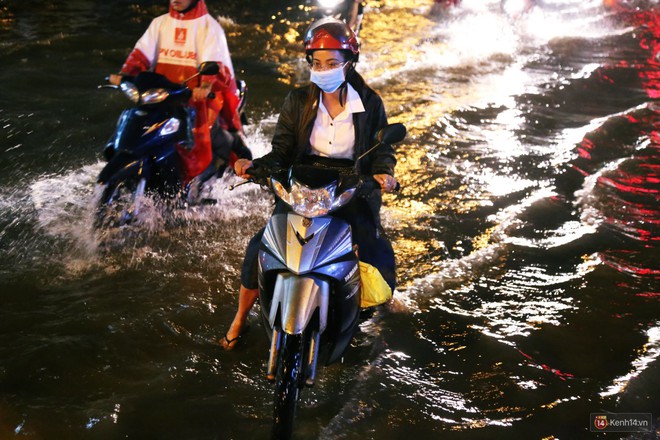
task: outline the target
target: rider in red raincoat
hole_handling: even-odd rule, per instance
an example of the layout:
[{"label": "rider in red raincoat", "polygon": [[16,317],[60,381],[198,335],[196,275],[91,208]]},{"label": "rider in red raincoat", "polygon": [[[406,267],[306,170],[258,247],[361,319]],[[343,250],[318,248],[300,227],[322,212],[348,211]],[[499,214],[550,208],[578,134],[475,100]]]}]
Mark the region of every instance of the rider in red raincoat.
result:
[{"label": "rider in red raincoat", "polygon": [[[216,75],[201,76],[191,80],[188,85],[193,91],[192,105],[196,113],[195,124],[189,141],[192,146],[181,145],[178,149],[185,173],[184,184],[203,172],[211,163],[214,151],[224,150],[231,168],[237,157],[251,158],[251,153],[242,140],[240,116],[237,111],[239,101],[233,67],[224,31],[218,22],[209,14],[204,0],[170,0],[169,12],[154,19],[144,34],[138,41],[122,67],[120,74],[110,75],[110,83],[119,84],[123,75],[135,75],[142,71],[151,70],[163,75],[173,82],[180,83],[194,75],[202,62],[215,61],[220,67],[220,72]],[[215,141],[230,145],[212,145],[212,136]],[[217,96],[213,99],[206,99],[211,91]]]}]

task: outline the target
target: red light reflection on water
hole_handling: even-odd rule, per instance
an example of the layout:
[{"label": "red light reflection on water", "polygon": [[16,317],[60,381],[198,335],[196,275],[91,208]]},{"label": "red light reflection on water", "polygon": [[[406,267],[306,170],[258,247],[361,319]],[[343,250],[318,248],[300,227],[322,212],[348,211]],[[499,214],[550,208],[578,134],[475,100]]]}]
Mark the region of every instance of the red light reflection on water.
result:
[{"label": "red light reflection on water", "polygon": [[[621,173],[620,175],[613,178],[601,177],[600,182],[599,183],[612,186],[621,191],[634,194],[657,194],[660,192],[655,188],[644,187],[645,184],[657,185],[660,181],[660,179],[656,176],[649,175],[645,176],[631,175],[628,173]],[[650,213],[656,213],[653,209],[641,210]]]},{"label": "red light reflection on water", "polygon": [[[601,176],[599,180],[599,184],[613,187],[620,191],[625,193],[645,195],[653,195],[660,196],[660,164],[646,163],[641,163],[635,169],[643,174],[637,174],[621,170],[616,176],[608,177]],[[651,214],[658,214],[655,209],[650,208],[643,210]],[[642,160],[654,160],[651,157],[643,158],[637,157]],[[656,218],[656,222],[660,220]]]},{"label": "red light reflection on water", "polygon": [[[622,246],[620,240],[612,241],[613,248],[600,252],[600,260],[609,267],[637,278],[658,279],[660,274],[656,249],[660,240],[660,162],[660,105],[652,102],[619,116],[609,118],[602,126],[585,136],[576,149],[577,156],[571,167],[585,178],[598,173],[591,200],[601,217],[605,233],[612,231],[626,243]],[[660,98],[660,6],[647,11],[627,8],[616,1],[614,8],[617,18],[627,25],[635,28],[634,36],[643,52],[637,61],[621,61],[609,67],[605,66],[597,72],[601,80],[609,82],[616,86],[617,75],[609,75],[610,68],[632,69],[636,71],[641,86],[651,100]],[[657,298],[660,294],[651,290],[638,295],[648,298]],[[616,131],[626,135],[619,138],[613,135]]]},{"label": "red light reflection on water", "polygon": [[[594,144],[591,140],[584,138],[586,139],[583,139],[579,147],[578,148],[578,153],[582,158],[589,159],[592,157],[590,151],[594,149]],[[580,170],[583,175],[586,175],[587,173],[581,170]]]},{"label": "red light reflection on water", "polygon": [[635,295],[641,297],[654,298],[660,298],[660,292],[643,292],[642,293],[638,293]]},{"label": "red light reflection on water", "polygon": [[630,251],[619,251],[615,254],[614,252],[608,252],[601,256],[602,261],[609,266],[614,268],[621,272],[625,272],[637,276],[648,276],[660,278],[660,269],[655,269],[643,266],[643,262],[636,264],[634,262],[635,257],[639,255],[639,253]]},{"label": "red light reflection on water", "polygon": [[560,370],[538,362],[532,357],[521,350],[517,349],[518,352],[527,359],[530,364],[535,367],[551,373],[563,380],[573,379],[574,375],[560,371]]},{"label": "red light reflection on water", "polygon": [[640,77],[650,98],[660,98],[660,7],[656,10],[650,11],[639,12],[634,15],[637,22],[645,26],[646,31],[640,41],[640,46],[648,50],[652,54],[647,60],[649,68],[640,72]]},{"label": "red light reflection on water", "polygon": [[660,98],[660,7],[656,7],[649,11],[643,11],[635,10],[631,11],[621,10],[622,14],[630,14],[629,22],[637,28],[641,30],[639,41],[640,47],[648,51],[649,55],[645,64],[639,66],[639,76],[642,81],[643,86],[650,98]]}]

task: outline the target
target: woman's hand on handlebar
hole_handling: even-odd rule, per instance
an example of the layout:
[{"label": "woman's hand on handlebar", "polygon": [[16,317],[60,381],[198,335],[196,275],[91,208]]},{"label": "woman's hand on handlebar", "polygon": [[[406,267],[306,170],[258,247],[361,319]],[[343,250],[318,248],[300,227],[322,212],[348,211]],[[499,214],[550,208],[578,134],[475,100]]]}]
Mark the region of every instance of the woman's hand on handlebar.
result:
[{"label": "woman's hand on handlebar", "polygon": [[251,177],[246,171],[253,166],[253,161],[246,159],[238,159],[234,165],[234,171],[236,175],[242,178],[247,179]]},{"label": "woman's hand on handlebar", "polygon": [[199,87],[194,87],[192,97],[194,101],[201,101],[207,99],[212,90],[212,87],[210,83],[204,83]]},{"label": "woman's hand on handlebar", "polygon": [[376,174],[372,176],[380,186],[382,192],[392,192],[397,190],[399,186],[397,180],[393,176],[386,174]]}]

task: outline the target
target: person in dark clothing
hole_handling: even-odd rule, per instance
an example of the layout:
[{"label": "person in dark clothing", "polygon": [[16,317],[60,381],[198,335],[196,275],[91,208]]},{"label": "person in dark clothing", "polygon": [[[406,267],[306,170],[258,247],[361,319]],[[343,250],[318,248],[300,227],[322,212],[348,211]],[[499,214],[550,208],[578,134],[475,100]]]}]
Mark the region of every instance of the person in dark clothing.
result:
[{"label": "person in dark clothing", "polygon": [[[311,68],[311,85],[293,90],[287,97],[277,123],[272,142],[272,151],[254,161],[239,159],[233,168],[238,176],[248,178],[252,165],[279,170],[306,161],[312,156],[352,162],[373,146],[375,134],[388,123],[382,99],[354,69],[359,56],[358,39],[344,21],[333,18],[325,18],[312,23],[305,36],[306,58]],[[375,266],[394,291],[395,284],[395,270],[393,250],[383,231],[380,221],[381,192],[375,191],[365,199],[357,198],[333,214],[344,218],[351,225],[360,260]],[[249,312],[258,297],[257,280],[257,257],[263,229],[251,241],[247,249],[242,270],[238,309],[229,329],[220,342],[225,349],[231,350],[240,338]],[[383,144],[362,158],[357,166],[360,173],[373,176],[383,192],[393,191],[398,183],[393,176],[396,160],[392,146]],[[277,205],[276,212],[284,207]]]}]

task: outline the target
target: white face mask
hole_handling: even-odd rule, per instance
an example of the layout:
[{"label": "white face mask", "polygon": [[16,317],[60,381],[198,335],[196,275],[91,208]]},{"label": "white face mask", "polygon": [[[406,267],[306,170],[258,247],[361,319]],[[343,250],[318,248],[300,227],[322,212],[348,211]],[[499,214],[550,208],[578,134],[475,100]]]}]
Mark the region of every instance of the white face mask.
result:
[{"label": "white face mask", "polygon": [[322,90],[327,93],[331,93],[337,90],[345,81],[345,77],[342,64],[342,66],[332,69],[320,71],[311,70],[310,78],[311,82],[315,83]]}]

